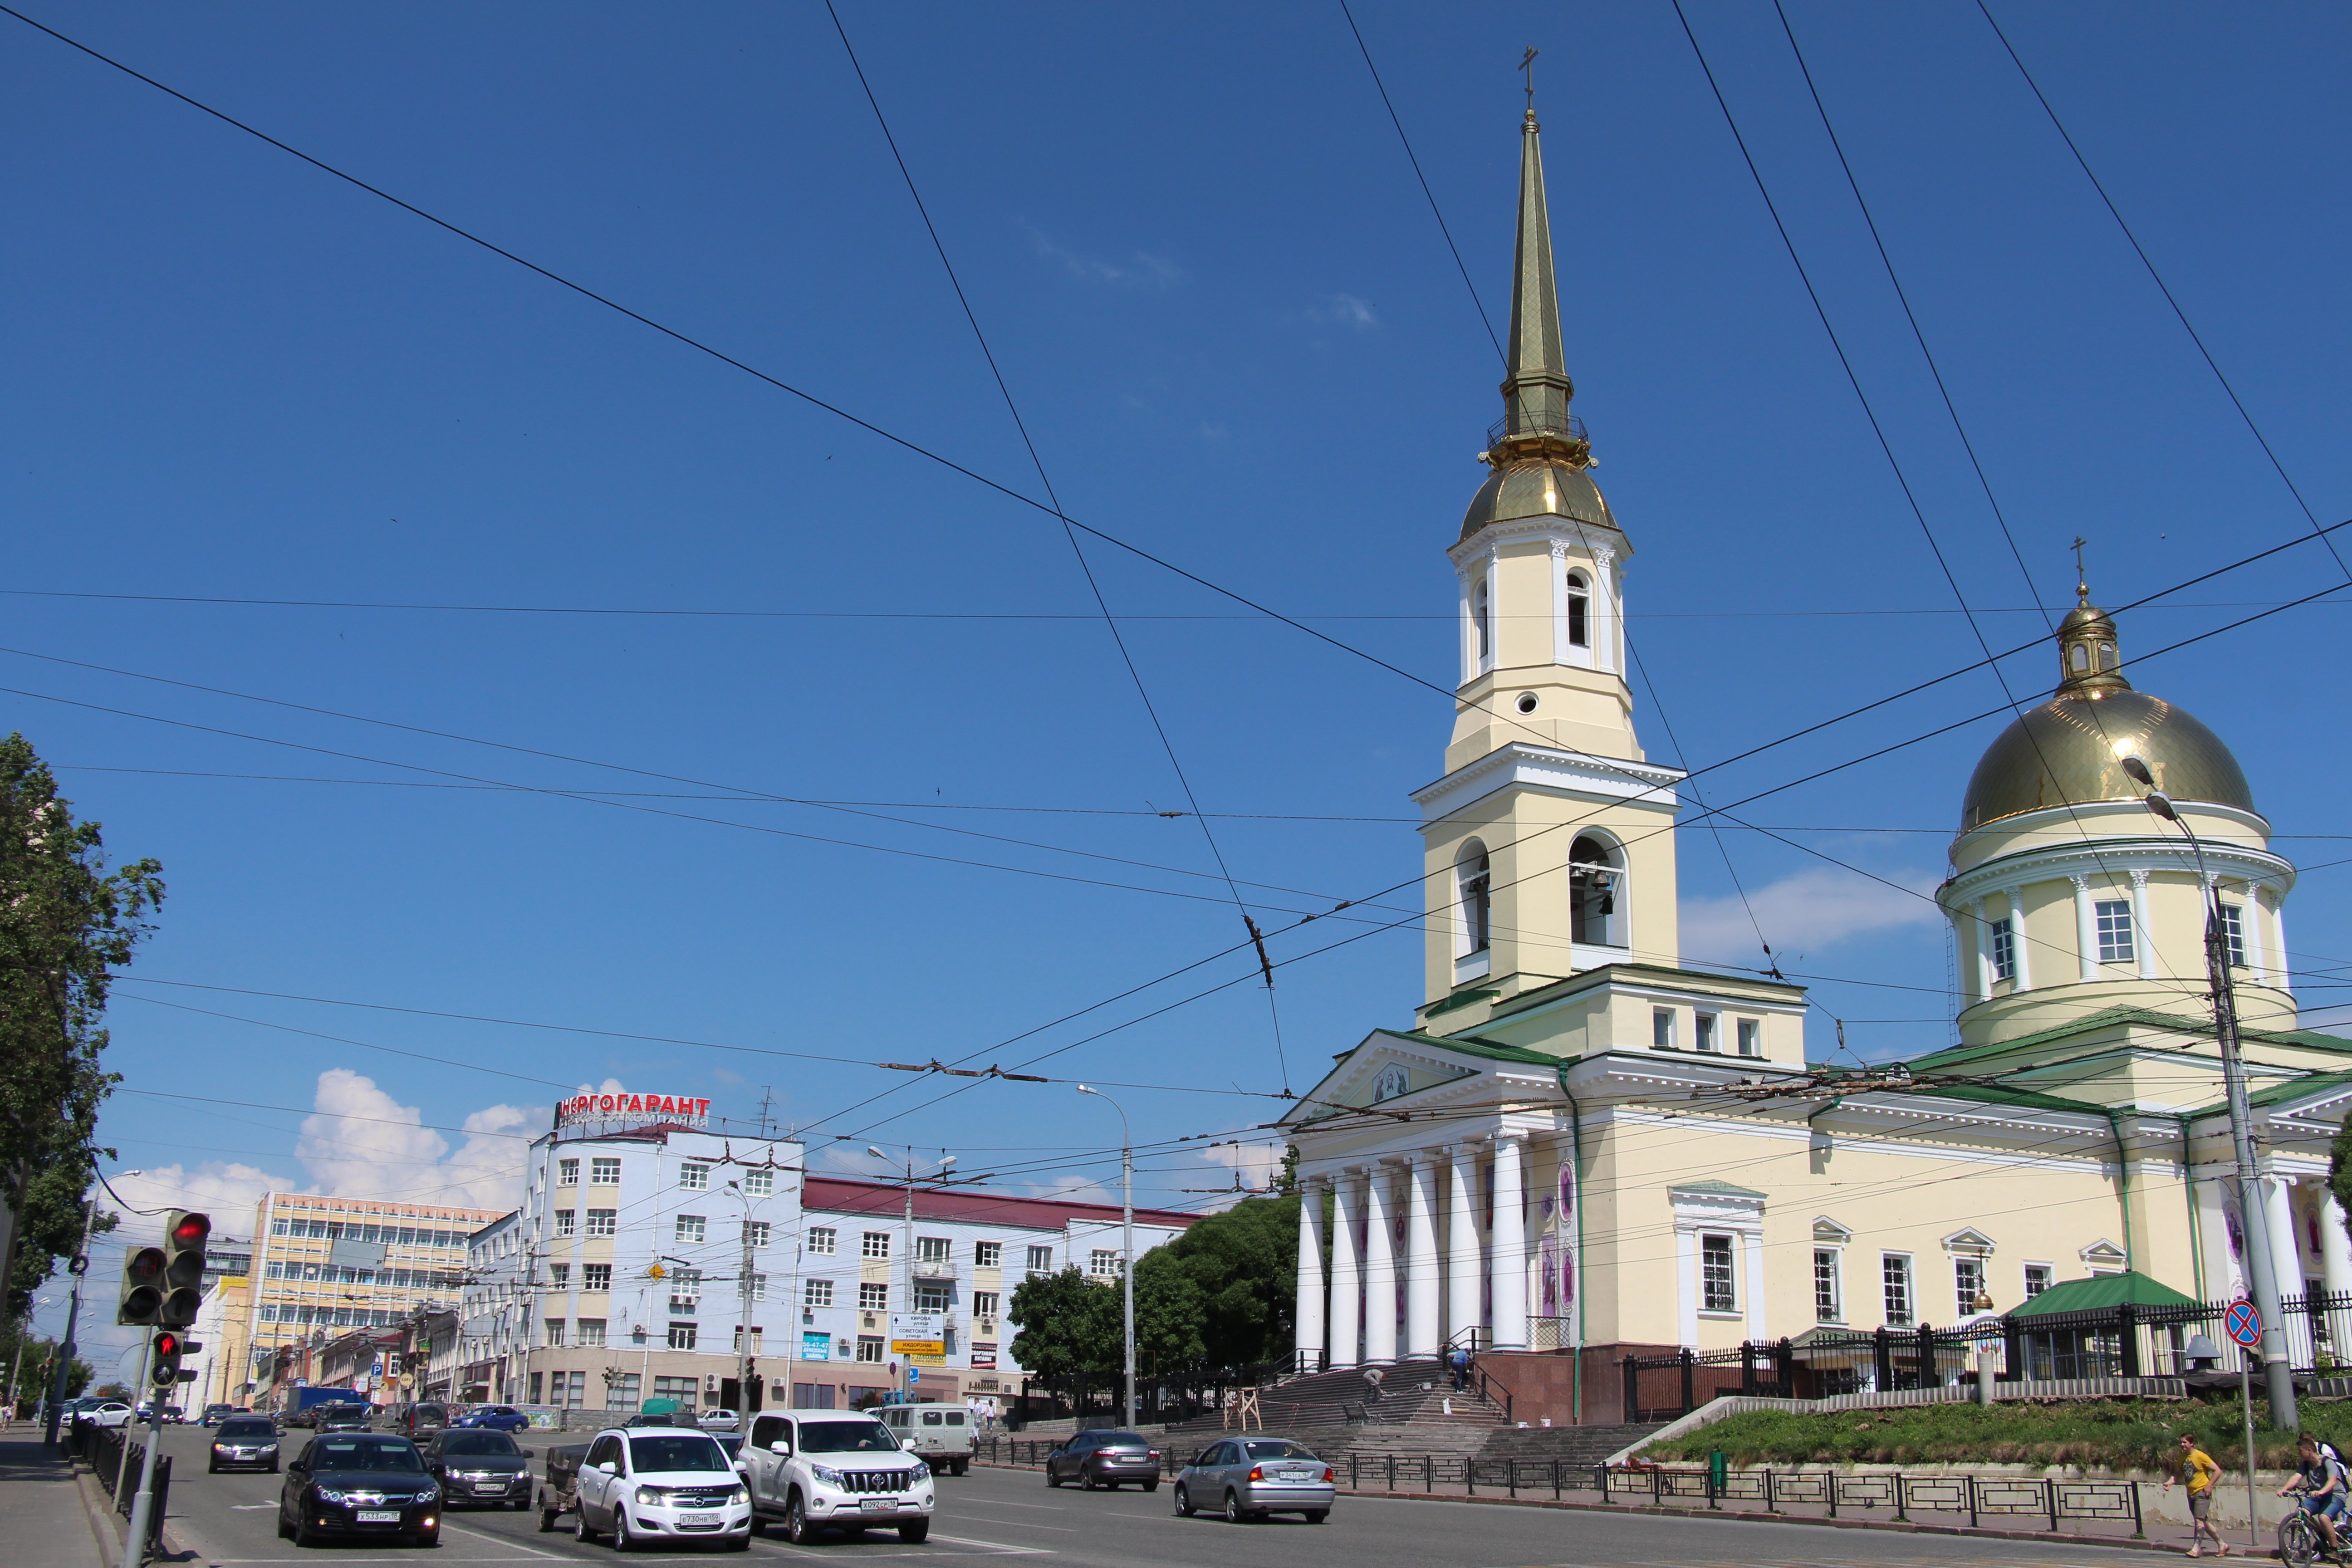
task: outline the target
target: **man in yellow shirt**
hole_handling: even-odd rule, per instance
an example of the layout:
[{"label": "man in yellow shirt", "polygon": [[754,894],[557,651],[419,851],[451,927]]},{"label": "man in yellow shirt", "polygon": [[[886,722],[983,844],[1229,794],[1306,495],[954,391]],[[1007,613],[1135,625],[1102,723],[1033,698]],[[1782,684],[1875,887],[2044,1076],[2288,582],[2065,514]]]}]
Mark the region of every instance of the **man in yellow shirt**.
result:
[{"label": "man in yellow shirt", "polygon": [[[2201,1556],[2203,1538],[2210,1538],[2217,1556],[2229,1556],[2229,1548],[2210,1521],[2209,1517],[2217,1482],[2221,1473],[2220,1465],[2198,1447],[2192,1436],[2184,1433],[2179,1439],[2180,1479],[2184,1481],[2192,1520],[2191,1544],[2185,1555],[2195,1557]],[[2174,1483],[2174,1478],[2167,1477],[2162,1490],[2168,1492]]]}]

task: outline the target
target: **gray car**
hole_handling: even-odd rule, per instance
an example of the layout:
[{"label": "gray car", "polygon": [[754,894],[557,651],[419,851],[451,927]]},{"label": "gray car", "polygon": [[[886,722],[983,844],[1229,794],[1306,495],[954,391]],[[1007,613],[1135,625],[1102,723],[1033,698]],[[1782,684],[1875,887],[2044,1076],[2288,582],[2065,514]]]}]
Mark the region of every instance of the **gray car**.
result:
[{"label": "gray car", "polygon": [[1157,1489],[1160,1477],[1160,1453],[1138,1433],[1116,1429],[1081,1430],[1045,1455],[1045,1468],[1047,1484],[1055,1488],[1075,1479],[1087,1490],[1134,1482],[1148,1491]]},{"label": "gray car", "polygon": [[1173,1489],[1175,1513],[1188,1517],[1198,1511],[1220,1511],[1229,1522],[1261,1520],[1275,1512],[1301,1513],[1308,1523],[1322,1524],[1333,1506],[1336,1491],[1332,1468],[1305,1447],[1284,1437],[1255,1436],[1213,1442],[1180,1472]]}]

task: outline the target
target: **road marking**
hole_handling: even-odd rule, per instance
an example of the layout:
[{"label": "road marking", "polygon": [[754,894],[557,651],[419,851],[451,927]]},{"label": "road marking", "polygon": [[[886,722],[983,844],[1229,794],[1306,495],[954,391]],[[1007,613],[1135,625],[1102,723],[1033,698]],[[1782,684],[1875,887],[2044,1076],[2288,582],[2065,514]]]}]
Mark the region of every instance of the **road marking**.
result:
[{"label": "road marking", "polygon": [[232,1505],[231,1511],[252,1511],[267,1510],[276,1510],[278,1506],[276,1502],[247,1505]]},{"label": "road marking", "polygon": [[988,1548],[1008,1554],[1055,1554],[1050,1550],[935,1533],[934,1538],[958,1544]]},{"label": "road marking", "polygon": [[1066,1512],[1070,1511],[1066,1506],[1057,1505],[1042,1505],[1013,1501],[1003,1499],[972,1497],[969,1498],[960,1498],[958,1501],[985,1502],[994,1506],[1005,1506],[1049,1511]]},{"label": "road marking", "polygon": [[1010,1525],[1016,1528],[1024,1528],[1054,1531],[1059,1532],[1074,1533],[1082,1532],[1076,1527],[1060,1527],[1018,1521],[988,1521],[984,1522],[992,1522]]},{"label": "road marking", "polygon": [[504,1537],[460,1528],[449,1523],[445,1513],[441,1531],[507,1546],[512,1549],[530,1553],[532,1557],[544,1560],[559,1559],[562,1554],[539,1550]]}]

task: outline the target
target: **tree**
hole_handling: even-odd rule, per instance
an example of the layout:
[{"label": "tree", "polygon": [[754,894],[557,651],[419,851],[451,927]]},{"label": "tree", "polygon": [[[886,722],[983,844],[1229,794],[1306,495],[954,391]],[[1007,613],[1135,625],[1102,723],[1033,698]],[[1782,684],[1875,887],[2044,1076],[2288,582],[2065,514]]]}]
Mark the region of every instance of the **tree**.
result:
[{"label": "tree", "polygon": [[1009,1349],[1013,1361],[1033,1374],[1054,1383],[1115,1369],[1120,1359],[1123,1336],[1118,1293],[1087,1279],[1076,1267],[1068,1267],[1055,1274],[1030,1276],[1015,1288],[1005,1315],[1019,1330]]},{"label": "tree", "polygon": [[80,1239],[80,1197],[100,1153],[93,1137],[98,1107],[118,1079],[101,1067],[108,1037],[101,1025],[111,978],[152,929],[147,918],[164,898],[160,864],[146,858],[107,871],[100,824],[76,820],[47,765],[19,732],[0,742],[0,1197],[14,1216],[1,1316],[13,1319]]},{"label": "tree", "polygon": [[1146,1258],[1167,1257],[1198,1289],[1202,1313],[1202,1356],[1215,1366],[1237,1366],[1288,1358],[1293,1349],[1297,1258],[1298,1196],[1245,1198],[1232,1208],[1195,1222],[1184,1234]]}]

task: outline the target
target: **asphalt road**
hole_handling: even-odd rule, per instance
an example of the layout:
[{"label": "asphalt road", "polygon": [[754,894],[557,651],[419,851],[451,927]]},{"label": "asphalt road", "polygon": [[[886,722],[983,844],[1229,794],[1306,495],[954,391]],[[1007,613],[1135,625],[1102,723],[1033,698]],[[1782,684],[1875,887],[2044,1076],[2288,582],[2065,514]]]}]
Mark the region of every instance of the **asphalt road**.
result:
[{"label": "asphalt road", "polygon": [[[762,1536],[735,1560],[811,1559],[845,1563],[878,1559],[1055,1556],[1057,1568],[1886,1568],[1890,1563],[1924,1568],[2123,1568],[2149,1562],[2147,1554],[2104,1548],[1819,1527],[1344,1497],[1323,1526],[1284,1518],[1235,1527],[1210,1518],[1176,1519],[1167,1484],[1155,1492],[1049,1489],[1037,1471],[981,1469],[938,1480],[940,1503],[928,1543],[908,1547],[892,1531],[795,1548]],[[471,1510],[446,1513],[440,1548],[428,1552],[386,1542],[302,1551],[275,1535],[275,1506],[282,1476],[205,1473],[206,1432],[182,1426],[167,1433],[165,1451],[175,1457],[169,1512],[226,1565],[383,1563],[386,1557],[422,1557],[438,1568],[571,1561],[610,1563],[611,1544],[583,1545],[571,1536],[569,1516],[557,1534],[540,1534],[536,1512]],[[309,1434],[287,1434],[294,1453]]]}]

